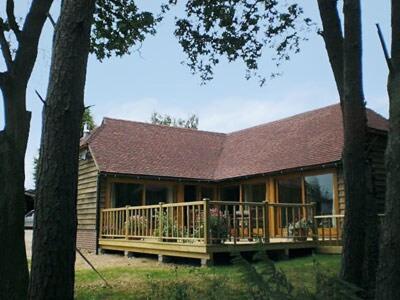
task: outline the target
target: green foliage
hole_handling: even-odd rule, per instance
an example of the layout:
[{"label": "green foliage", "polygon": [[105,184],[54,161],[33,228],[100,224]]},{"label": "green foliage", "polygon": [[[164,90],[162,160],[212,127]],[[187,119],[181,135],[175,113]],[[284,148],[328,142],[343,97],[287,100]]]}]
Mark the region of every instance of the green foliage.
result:
[{"label": "green foliage", "polygon": [[340,279],[338,276],[334,276],[330,275],[323,271],[318,262],[314,260],[314,265],[316,281],[316,290],[315,299],[328,299],[332,300],[351,299],[355,300],[360,299],[360,296],[364,293],[362,289],[345,281]]},{"label": "green foliage", "polygon": [[198,116],[194,114],[192,115],[187,119],[176,118],[166,114],[162,115],[156,112],[154,112],[151,116],[151,123],[154,124],[170,126],[177,127],[185,128],[198,129],[199,120]]},{"label": "green foliage", "polygon": [[38,150],[38,155],[36,156],[34,156],[33,161],[33,178],[35,187],[36,189],[38,179],[39,159],[39,152]]},{"label": "green foliage", "polygon": [[176,23],[177,28],[175,33],[188,59],[187,64],[193,73],[199,73],[203,82],[213,78],[213,69],[220,61],[221,57],[226,57],[229,62],[242,60],[246,66],[246,78],[257,75],[262,85],[265,81],[265,77],[258,75],[258,61],[263,53],[263,47],[269,47],[274,53],[272,57],[278,67],[281,61],[290,60],[290,53],[296,53],[300,51],[300,41],[306,39],[300,34],[312,25],[311,19],[303,17],[303,9],[297,4],[292,1],[262,0],[217,0],[213,1],[203,0],[186,1],[186,17],[178,19]]},{"label": "green foliage", "polygon": [[149,295],[145,298],[150,299],[184,300],[191,299],[207,299],[211,300],[224,299],[231,299],[228,284],[228,280],[226,276],[219,276],[214,273],[210,275],[201,271],[196,268],[191,268],[188,273],[193,277],[195,282],[181,279],[180,276],[181,268],[175,267],[173,273],[167,285],[160,280],[157,280],[153,275],[148,275],[149,291]]},{"label": "green foliage", "polygon": [[239,267],[239,270],[242,275],[242,280],[247,283],[247,289],[248,299],[298,299],[293,286],[288,280],[286,276],[282,271],[278,270],[265,254],[260,252],[255,258],[261,259],[262,263],[256,266],[247,261],[239,255],[234,258],[233,263]]},{"label": "green foliage", "polygon": [[90,130],[90,131],[96,128],[96,125],[93,118],[90,108],[86,108],[84,111],[82,118],[81,125],[81,137],[83,134],[84,126],[86,125],[88,130]]},{"label": "green foliage", "polygon": [[156,32],[155,25],[162,20],[161,15],[156,17],[152,12],[144,11],[140,11],[134,0],[98,0],[96,4],[96,10],[92,27],[91,44],[91,52],[95,54],[100,61],[113,55],[122,56],[130,53],[130,48],[143,42],[147,34],[154,35]]}]

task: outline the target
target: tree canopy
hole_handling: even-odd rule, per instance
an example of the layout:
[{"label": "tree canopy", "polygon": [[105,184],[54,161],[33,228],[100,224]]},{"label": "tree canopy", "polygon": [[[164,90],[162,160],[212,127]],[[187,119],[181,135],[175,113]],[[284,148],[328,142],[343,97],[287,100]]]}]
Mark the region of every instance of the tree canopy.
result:
[{"label": "tree canopy", "polygon": [[177,127],[194,129],[198,129],[199,119],[197,115],[193,114],[186,119],[179,118],[173,117],[167,114],[162,115],[162,114],[155,112],[151,115],[151,123],[154,124],[170,126]]}]

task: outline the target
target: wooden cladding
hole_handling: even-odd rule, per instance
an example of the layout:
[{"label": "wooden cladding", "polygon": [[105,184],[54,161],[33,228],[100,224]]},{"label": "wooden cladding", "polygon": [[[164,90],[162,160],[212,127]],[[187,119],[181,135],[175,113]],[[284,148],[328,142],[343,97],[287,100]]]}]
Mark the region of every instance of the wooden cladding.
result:
[{"label": "wooden cladding", "polygon": [[78,230],[96,230],[96,220],[97,198],[97,177],[98,172],[94,160],[91,158],[87,158],[89,159],[79,161],[78,191],[77,192],[77,208],[78,226]]}]

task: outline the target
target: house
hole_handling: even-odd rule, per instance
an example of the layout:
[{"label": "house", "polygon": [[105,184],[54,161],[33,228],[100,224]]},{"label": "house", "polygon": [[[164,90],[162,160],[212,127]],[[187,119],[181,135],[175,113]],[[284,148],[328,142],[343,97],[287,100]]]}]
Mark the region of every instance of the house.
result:
[{"label": "house", "polygon": [[[265,124],[226,134],[105,118],[100,126],[81,140],[77,207],[78,217],[77,247],[93,250],[104,249],[148,253],[199,258],[205,263],[211,262],[214,253],[223,252],[283,249],[312,248],[333,245],[340,246],[345,200],[342,166],[343,130],[340,105],[336,104]],[[385,173],[383,160],[388,128],[387,120],[373,111],[368,109],[369,143],[369,154],[373,169],[374,190],[379,207],[383,208],[385,184]]]}]

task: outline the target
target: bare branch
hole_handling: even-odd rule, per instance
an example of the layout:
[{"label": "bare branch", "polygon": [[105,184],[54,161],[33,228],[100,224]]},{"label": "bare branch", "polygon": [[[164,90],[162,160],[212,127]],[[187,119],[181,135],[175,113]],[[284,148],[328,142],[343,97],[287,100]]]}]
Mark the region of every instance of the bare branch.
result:
[{"label": "bare branch", "polygon": [[7,72],[0,72],[0,88],[4,86],[5,84],[6,79],[7,75]]},{"label": "bare branch", "polygon": [[393,67],[391,61],[387,48],[382,32],[379,24],[377,23],[376,25],[378,34],[381,44],[384,54],[387,65],[391,73],[393,71]]},{"label": "bare branch", "polygon": [[53,27],[54,29],[56,25],[56,23],[50,13],[48,13],[48,17]]},{"label": "bare branch", "polygon": [[4,34],[5,29],[5,25],[3,20],[0,17],[0,45],[3,57],[5,61],[7,68],[7,69],[9,72],[12,68],[13,63],[10,49],[9,44]]},{"label": "bare branch", "polygon": [[343,76],[343,68],[344,63],[343,52],[343,44],[344,40],[342,30],[340,18],[338,13],[337,4],[337,0],[318,0],[318,4],[321,18],[323,26],[323,32],[321,33],[324,39],[330,63],[331,64],[335,79],[339,94],[341,99],[344,93],[343,90],[343,85],[344,81]]},{"label": "bare branch", "polygon": [[48,104],[46,102],[37,90],[35,90],[35,92],[38,97],[42,103],[46,106]]},{"label": "bare branch", "polygon": [[16,20],[14,12],[14,1],[12,0],[7,0],[6,9],[7,16],[8,22],[10,28],[14,33],[16,37],[18,42],[20,41],[21,33],[21,32],[17,23]]},{"label": "bare branch", "polygon": [[19,72],[21,80],[26,81],[28,80],[33,68],[37,56],[39,39],[50,8],[54,0],[42,0],[38,1],[36,0],[32,2],[28,15],[27,13],[21,34],[21,39],[15,56],[14,65],[16,72]]}]

